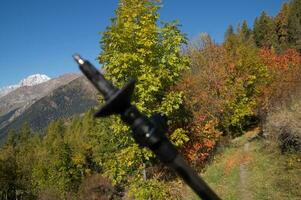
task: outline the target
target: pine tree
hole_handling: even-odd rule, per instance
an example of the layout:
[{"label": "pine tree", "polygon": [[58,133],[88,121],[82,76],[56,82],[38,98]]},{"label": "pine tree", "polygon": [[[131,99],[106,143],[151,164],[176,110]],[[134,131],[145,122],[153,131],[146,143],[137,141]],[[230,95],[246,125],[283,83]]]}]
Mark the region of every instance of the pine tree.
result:
[{"label": "pine tree", "polygon": [[18,137],[17,136],[16,130],[12,129],[10,129],[8,133],[7,140],[6,138],[6,143],[4,144],[9,145],[11,145],[15,147],[16,146]]},{"label": "pine tree", "polygon": [[5,148],[1,149],[0,154],[0,198],[3,199],[16,199],[17,197],[16,191],[18,186],[17,181],[18,177],[17,172],[16,151],[14,147],[11,145],[7,145]]},{"label": "pine tree", "polygon": [[288,21],[289,9],[289,5],[286,3],[284,3],[280,11],[277,15],[275,19],[275,23],[277,35],[277,39],[280,46],[281,50],[285,50],[288,46]]},{"label": "pine tree", "polygon": [[241,32],[242,36],[244,41],[245,39],[245,41],[249,39],[251,35],[251,30],[249,28],[246,20],[244,20],[241,27]]},{"label": "pine tree", "polygon": [[[55,194],[60,196],[60,199],[66,199],[67,192],[71,194],[76,191],[80,183],[82,176],[80,172],[77,168],[73,160],[74,156],[74,152],[71,146],[68,142],[67,138],[65,138],[66,130],[62,120],[51,122],[47,128],[47,132],[42,141],[36,148],[36,155],[37,159],[33,167],[32,174],[32,182],[35,186],[35,191],[40,195],[44,195],[42,194],[53,190]],[[79,138],[76,138],[79,140],[76,142],[81,142]],[[78,130],[82,132],[82,129]]]},{"label": "pine tree", "polygon": [[261,32],[260,34],[261,30],[260,32],[260,25],[258,17],[256,17],[254,21],[253,30],[253,34],[256,45],[259,46],[260,44],[261,39],[260,36]]},{"label": "pine tree", "polygon": [[258,47],[274,48],[276,47],[277,48],[278,46],[277,41],[277,37],[276,33],[275,24],[272,18],[267,15],[266,12],[263,11],[260,17],[255,19],[253,31],[255,42]]},{"label": "pine tree", "polygon": [[229,25],[225,33],[224,39],[225,41],[230,40],[228,39],[234,35],[234,33],[233,26],[231,25]]},{"label": "pine tree", "polygon": [[290,46],[297,49],[300,53],[301,51],[301,1],[299,0],[293,0],[290,4],[290,9],[288,19],[288,38]]},{"label": "pine tree", "polygon": [[19,132],[19,140],[18,142],[22,143],[22,142],[26,143],[30,138],[32,136],[32,132],[28,123],[24,123]]}]

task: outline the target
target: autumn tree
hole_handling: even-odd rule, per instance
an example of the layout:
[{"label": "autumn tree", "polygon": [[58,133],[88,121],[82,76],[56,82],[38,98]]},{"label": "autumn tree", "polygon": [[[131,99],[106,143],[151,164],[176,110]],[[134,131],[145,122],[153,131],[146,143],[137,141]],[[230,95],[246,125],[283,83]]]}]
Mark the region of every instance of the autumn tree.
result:
[{"label": "autumn tree", "polygon": [[184,73],[181,83],[178,84],[177,89],[184,92],[184,103],[191,116],[189,123],[190,141],[185,146],[184,153],[191,162],[195,164],[203,164],[214,148],[221,133],[215,128],[219,122],[219,114],[225,107],[225,103],[224,99],[228,99],[227,97],[230,92],[226,90],[227,80],[227,67],[230,61],[225,48],[217,45],[208,34],[203,33],[198,38],[191,42],[187,51],[190,61],[190,70]]},{"label": "autumn tree", "polygon": [[291,95],[295,93],[300,86],[301,81],[300,77],[301,69],[301,55],[294,49],[288,49],[282,53],[278,54],[268,49],[262,49],[259,51],[259,55],[263,62],[267,67],[269,75],[268,84],[263,88],[261,88],[262,94],[260,98],[261,104],[261,109],[266,112],[271,108],[276,105],[280,103],[286,103],[290,99]]},{"label": "autumn tree", "polygon": [[[99,61],[103,64],[108,79],[112,80],[115,85],[121,87],[131,78],[135,78],[137,82],[134,95],[132,99],[140,111],[148,115],[154,112],[159,112],[163,113],[172,119],[169,123],[171,128],[169,134],[172,140],[177,144],[182,144],[189,139],[182,128],[174,126],[176,117],[175,113],[179,110],[182,102],[182,93],[169,90],[180,77],[181,71],[187,68],[188,64],[187,58],[181,54],[181,45],[185,44],[186,40],[175,22],[169,23],[162,23],[162,26],[158,26],[158,21],[159,17],[158,10],[160,6],[159,1],[147,0],[120,0],[118,9],[116,11],[116,17],[112,18],[112,23],[102,35],[101,44],[102,51],[99,57]],[[118,120],[112,127],[112,131],[115,136],[119,138],[121,148],[116,154],[111,164],[122,167],[115,170],[115,180],[123,181],[125,177],[140,168],[149,158],[150,154],[144,150],[140,150],[133,140],[128,129]]]},{"label": "autumn tree", "polygon": [[[247,41],[240,31],[240,33],[233,35],[230,40],[226,41],[221,47],[212,43],[207,43],[206,48],[196,49],[190,50],[189,56],[190,56],[192,68],[192,74],[187,77],[188,83],[197,80],[185,90],[186,95],[192,87],[191,94],[196,93],[195,97],[197,104],[201,103],[203,105],[193,106],[191,109],[202,108],[199,113],[207,113],[207,116],[218,119],[219,129],[231,135],[239,134],[248,123],[247,118],[253,116],[257,103],[255,97],[259,95],[258,91],[259,85],[264,85],[267,74],[266,68],[258,56],[257,50],[251,37]],[[191,103],[194,103],[193,99],[189,98]],[[196,89],[193,85],[196,85]]]}]

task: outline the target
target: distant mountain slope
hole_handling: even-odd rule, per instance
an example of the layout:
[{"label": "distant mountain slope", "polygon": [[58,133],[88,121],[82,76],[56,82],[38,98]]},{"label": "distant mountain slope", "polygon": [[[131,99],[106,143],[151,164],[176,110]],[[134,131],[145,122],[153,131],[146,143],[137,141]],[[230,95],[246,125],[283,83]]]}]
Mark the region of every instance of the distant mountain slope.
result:
[{"label": "distant mountain slope", "polygon": [[16,89],[19,88],[19,85],[12,85],[8,86],[0,88],[0,98],[6,95]]},{"label": "distant mountain slope", "polygon": [[87,80],[83,77],[79,77],[69,83],[58,88],[54,90],[50,93],[44,97],[34,103],[19,116],[15,119],[8,125],[1,130],[0,131],[1,135],[6,132],[11,128],[20,128],[22,124],[26,122],[30,125],[33,130],[39,130],[45,127],[50,122],[59,118],[72,116],[72,115],[84,112],[89,108],[93,106],[97,105],[97,99],[96,92]]},{"label": "distant mountain slope", "polygon": [[[71,81],[79,77],[79,75],[73,74],[67,74],[56,78],[52,79],[48,81],[40,81],[43,79],[36,80],[35,81],[36,77],[28,78],[21,81],[19,85],[17,89],[15,89],[6,95],[0,98],[0,130],[11,122],[20,115],[35,102],[43,97],[48,94],[55,89],[63,85],[67,84]],[[43,82],[39,84],[39,82]]]},{"label": "distant mountain slope", "polygon": [[[55,89],[49,93],[45,96],[38,100],[28,107],[18,116],[12,120],[0,129],[0,138],[3,139],[7,134],[10,129],[19,129],[25,122],[28,123],[33,130],[37,131],[41,130],[47,126],[51,121],[56,120],[60,118],[69,117],[73,115],[78,114],[85,112],[89,108],[97,105],[97,92],[87,80],[82,76],[71,81],[67,84],[61,86]],[[16,113],[16,110],[11,110],[4,115],[0,116],[0,123],[5,120],[6,120]]]}]

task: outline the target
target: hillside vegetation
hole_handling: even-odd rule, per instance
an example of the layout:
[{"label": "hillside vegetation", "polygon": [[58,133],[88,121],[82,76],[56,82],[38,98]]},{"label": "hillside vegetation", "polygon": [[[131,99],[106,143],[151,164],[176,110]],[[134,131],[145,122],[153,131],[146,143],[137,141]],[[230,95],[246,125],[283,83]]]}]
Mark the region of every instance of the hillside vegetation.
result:
[{"label": "hillside vegetation", "polygon": [[[294,108],[291,98],[300,90],[301,54],[300,44],[301,38],[301,0],[293,0],[284,4],[277,16],[271,17],[264,12],[255,20],[254,27],[249,27],[245,21],[234,30],[231,25],[226,32],[223,44],[216,44],[208,34],[202,33],[197,40],[188,42],[176,22],[163,22],[159,25],[159,14],[160,2],[151,0],[120,0],[116,15],[103,33],[100,42],[102,50],[98,58],[104,68],[105,76],[120,88],[132,78],[138,80],[132,101],[141,112],[149,116],[156,111],[167,115],[169,128],[166,134],[195,169],[204,171],[205,178],[224,199],[272,199],[278,197],[297,199],[300,194],[297,181],[299,158],[300,132],[297,126],[300,116],[287,112],[294,124],[284,123],[282,114],[276,110],[282,105],[289,110]],[[114,116],[95,120],[92,116],[94,111],[90,110],[84,116],[66,120],[60,120],[50,123],[43,135],[38,135],[25,125],[18,131],[11,130],[10,135],[0,152],[0,198],[5,199],[158,199],[194,199],[192,195],[175,175],[159,163],[149,150],[139,148],[135,142],[128,127],[123,124],[118,116]],[[251,127],[258,127],[254,134],[266,139],[248,141]],[[274,125],[274,120],[280,123]]]}]

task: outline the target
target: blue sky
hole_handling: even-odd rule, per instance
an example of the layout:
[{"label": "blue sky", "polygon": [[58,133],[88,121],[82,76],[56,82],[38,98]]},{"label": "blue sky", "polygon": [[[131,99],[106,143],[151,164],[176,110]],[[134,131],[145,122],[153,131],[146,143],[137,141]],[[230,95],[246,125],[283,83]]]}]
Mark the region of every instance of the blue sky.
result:
[{"label": "blue sky", "polygon": [[[42,73],[51,77],[55,77],[67,73],[79,73],[76,65],[73,61],[71,55],[76,52],[88,59],[97,66],[100,66],[95,59],[100,52],[99,42],[100,38],[100,32],[104,31],[106,26],[110,25],[110,18],[114,16],[114,11],[117,6],[118,0],[0,0],[1,4],[0,11],[0,87],[16,83],[23,78],[29,75],[37,73]],[[274,16],[279,10],[284,0],[195,0],[163,0],[163,6],[160,11],[162,21],[168,21],[176,19],[180,22],[182,31],[187,34],[189,39],[197,37],[199,33],[206,32],[210,34],[216,42],[222,42],[226,27],[231,24],[235,26],[245,18],[251,26],[256,16],[257,16],[264,10],[270,15]]]}]

